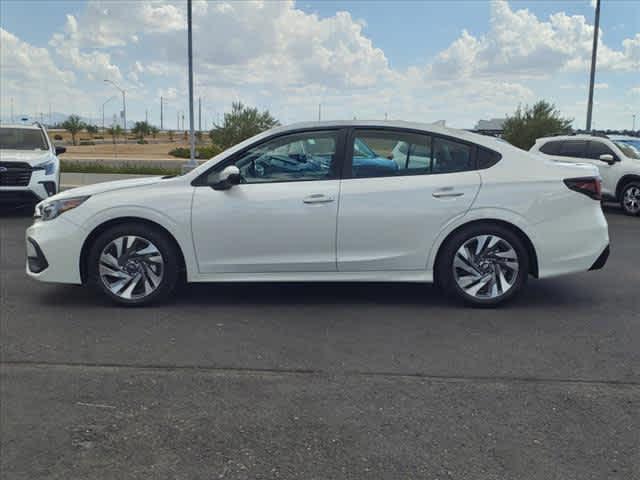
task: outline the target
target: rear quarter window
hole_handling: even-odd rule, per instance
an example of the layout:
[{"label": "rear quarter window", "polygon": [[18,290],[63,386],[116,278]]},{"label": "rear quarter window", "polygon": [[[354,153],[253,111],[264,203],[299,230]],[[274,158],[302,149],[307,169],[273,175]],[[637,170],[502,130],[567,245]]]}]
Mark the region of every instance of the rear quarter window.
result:
[{"label": "rear quarter window", "polygon": [[478,147],[478,159],[477,161],[478,169],[486,169],[490,168],[496,164],[501,160],[502,156],[500,153],[493,151],[483,147]]},{"label": "rear quarter window", "polygon": [[550,155],[558,155],[560,151],[561,143],[563,142],[555,141],[551,141],[542,145],[539,149],[540,152]]}]

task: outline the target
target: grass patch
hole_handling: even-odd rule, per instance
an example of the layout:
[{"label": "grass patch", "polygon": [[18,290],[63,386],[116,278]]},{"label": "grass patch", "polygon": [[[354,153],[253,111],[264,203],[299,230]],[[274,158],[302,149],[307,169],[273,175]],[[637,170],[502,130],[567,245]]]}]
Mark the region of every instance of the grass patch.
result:
[{"label": "grass patch", "polygon": [[61,160],[61,171],[65,173],[89,173],[102,174],[159,175],[176,175],[181,173],[181,168],[172,168],[149,165],[142,165],[131,162],[123,162],[119,164],[106,164],[98,162],[83,162],[67,161]]}]

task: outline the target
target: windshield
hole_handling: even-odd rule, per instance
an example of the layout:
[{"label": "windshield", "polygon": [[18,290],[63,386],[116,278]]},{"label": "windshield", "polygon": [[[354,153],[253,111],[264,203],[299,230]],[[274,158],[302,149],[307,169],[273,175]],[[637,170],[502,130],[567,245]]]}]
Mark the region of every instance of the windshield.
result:
[{"label": "windshield", "polygon": [[25,150],[47,150],[48,146],[43,134],[39,129],[16,128],[2,127],[0,130],[0,149]]},{"label": "windshield", "polygon": [[614,141],[615,145],[621,150],[626,157],[636,159],[640,159],[640,139],[638,140],[618,140]]}]

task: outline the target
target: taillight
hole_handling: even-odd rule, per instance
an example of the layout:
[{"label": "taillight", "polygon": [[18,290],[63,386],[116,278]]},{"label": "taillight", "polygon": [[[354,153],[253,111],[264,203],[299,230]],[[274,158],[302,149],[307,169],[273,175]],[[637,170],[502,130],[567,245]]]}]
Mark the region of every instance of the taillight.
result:
[{"label": "taillight", "polygon": [[602,199],[601,184],[601,179],[598,177],[586,177],[582,178],[565,179],[564,182],[569,189],[586,195],[595,200],[599,201]]}]

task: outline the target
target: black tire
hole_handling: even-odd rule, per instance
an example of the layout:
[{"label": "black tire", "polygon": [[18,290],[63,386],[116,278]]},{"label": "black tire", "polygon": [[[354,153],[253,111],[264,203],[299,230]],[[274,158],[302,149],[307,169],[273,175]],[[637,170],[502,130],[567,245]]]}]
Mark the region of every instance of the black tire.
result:
[{"label": "black tire", "polygon": [[629,192],[640,192],[640,181],[634,180],[624,185],[621,190],[620,199],[620,204],[624,213],[630,216],[640,216],[640,199],[638,199],[633,203],[629,204],[625,199]]},{"label": "black tire", "polygon": [[[159,229],[145,224],[125,223],[108,228],[97,237],[91,246],[87,259],[88,284],[115,303],[126,306],[143,306],[169,299],[175,291],[180,278],[181,264],[178,248],[173,240],[166,233]],[[134,298],[128,299],[116,294],[110,290],[103,280],[100,274],[100,258],[103,251],[113,240],[124,236],[135,236],[152,243],[162,256],[163,264],[163,275],[153,291],[147,295],[140,298]]]},{"label": "black tire", "polygon": [[[509,228],[498,224],[484,223],[467,226],[453,234],[442,247],[436,268],[436,283],[449,296],[469,306],[478,307],[493,307],[504,303],[512,299],[520,292],[527,282],[530,262],[527,250],[519,235]],[[456,253],[465,243],[474,238],[483,235],[493,235],[505,240],[513,249],[517,256],[518,268],[511,287],[499,296],[492,298],[480,298],[468,294],[456,281],[454,271],[454,261]]]}]

